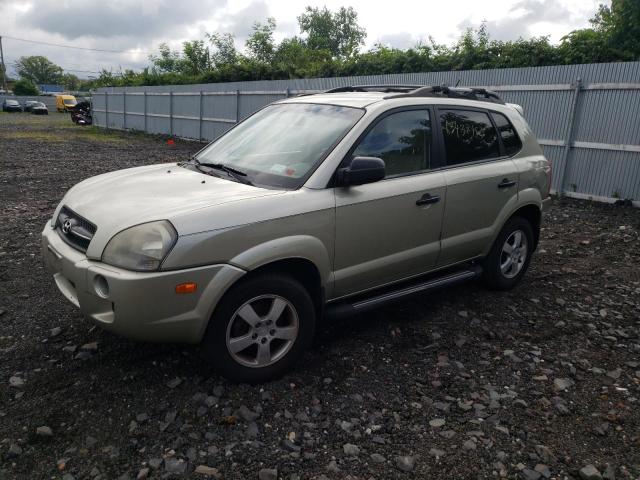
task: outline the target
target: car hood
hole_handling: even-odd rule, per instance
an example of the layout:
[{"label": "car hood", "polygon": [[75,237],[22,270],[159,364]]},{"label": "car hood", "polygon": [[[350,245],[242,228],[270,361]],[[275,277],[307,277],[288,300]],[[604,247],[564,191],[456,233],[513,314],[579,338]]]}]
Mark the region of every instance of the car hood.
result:
[{"label": "car hood", "polygon": [[[133,168],[109,173],[90,178],[76,185],[66,194],[54,215],[56,219],[60,209],[64,205],[95,225],[97,229],[87,252],[88,258],[99,258],[108,241],[117,233],[132,226],[156,220],[169,220],[174,224],[179,235],[187,235],[202,230],[202,225],[180,221],[181,217],[199,209],[210,208],[233,202],[237,202],[260,197],[282,194],[284,191],[266,189],[244,184],[224,178],[219,178],[181,167],[174,163]],[[231,225],[233,220],[218,219],[216,227]]]}]

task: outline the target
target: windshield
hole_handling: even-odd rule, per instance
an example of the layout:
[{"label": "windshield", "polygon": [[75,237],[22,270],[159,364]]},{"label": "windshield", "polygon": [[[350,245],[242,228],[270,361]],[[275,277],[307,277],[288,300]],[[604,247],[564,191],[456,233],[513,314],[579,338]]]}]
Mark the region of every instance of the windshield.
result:
[{"label": "windshield", "polygon": [[72,99],[64,99],[63,101],[65,105],[75,105],[77,103],[76,100]]},{"label": "windshield", "polygon": [[363,110],[349,107],[313,104],[291,104],[273,104],[258,112],[231,130],[199,153],[196,158],[201,163],[223,164],[246,173],[248,178],[253,184],[273,187],[296,188],[300,187],[316,167],[347,132],[364,114]]},{"label": "windshield", "polygon": [[6,100],[6,104],[9,105],[15,106],[20,104],[17,101],[13,100]]}]

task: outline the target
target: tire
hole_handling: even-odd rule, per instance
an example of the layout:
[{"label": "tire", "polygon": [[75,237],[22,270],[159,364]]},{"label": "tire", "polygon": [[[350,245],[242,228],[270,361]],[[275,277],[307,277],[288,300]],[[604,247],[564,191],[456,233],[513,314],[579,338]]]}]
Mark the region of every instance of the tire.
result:
[{"label": "tire", "polygon": [[[482,262],[483,270],[482,281],[488,287],[495,290],[509,290],[513,288],[521,281],[529,266],[534,247],[534,238],[532,226],[529,221],[522,217],[516,216],[507,221],[495,241],[488,256]],[[520,249],[511,254],[507,250],[507,241],[509,248],[515,246]],[[517,246],[519,241],[520,247]]]},{"label": "tire", "polygon": [[[293,367],[312,343],[315,334],[316,310],[308,291],[297,281],[287,276],[275,274],[260,274],[242,281],[227,292],[216,308],[205,333],[203,341],[203,354],[215,370],[231,381],[251,383],[259,383],[279,378]],[[280,315],[274,314],[269,320],[269,314],[278,310]],[[235,343],[235,353],[232,353],[232,343]],[[265,351],[268,347],[269,361]]]}]

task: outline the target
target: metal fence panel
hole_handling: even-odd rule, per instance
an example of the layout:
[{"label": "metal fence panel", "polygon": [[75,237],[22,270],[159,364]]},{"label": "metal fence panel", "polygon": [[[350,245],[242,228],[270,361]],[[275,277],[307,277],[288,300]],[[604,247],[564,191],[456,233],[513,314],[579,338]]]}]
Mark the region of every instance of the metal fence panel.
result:
[{"label": "metal fence panel", "polygon": [[408,84],[482,86],[494,88],[508,102],[522,105],[529,123],[539,139],[545,154],[553,163],[552,189],[568,195],[611,200],[619,197],[637,199],[640,195],[640,62],[615,63],[450,72],[437,72],[331,78],[323,78],[189,85],[154,86],[99,89],[93,96],[94,121],[97,126],[119,129],[131,129],[201,140],[213,140],[243,119],[269,103],[297,94],[356,84]]}]

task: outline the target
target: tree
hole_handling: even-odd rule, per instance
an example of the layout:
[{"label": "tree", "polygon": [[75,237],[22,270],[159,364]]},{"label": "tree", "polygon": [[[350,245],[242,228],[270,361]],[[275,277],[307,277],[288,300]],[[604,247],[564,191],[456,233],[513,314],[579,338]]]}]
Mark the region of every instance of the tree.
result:
[{"label": "tree", "polygon": [[190,42],[188,41],[183,43],[183,56],[179,63],[179,70],[183,73],[189,75],[196,75],[204,73],[212,67],[212,62],[209,49],[205,44],[203,40],[195,40]]},{"label": "tree", "polygon": [[80,90],[81,86],[81,81],[77,76],[73,74],[68,73],[63,75],[62,79],[62,83],[66,90],[75,91]]},{"label": "tree", "polygon": [[206,34],[206,35],[215,51],[211,54],[211,58],[215,66],[229,65],[237,63],[238,59],[238,53],[235,46],[234,35],[227,33],[222,34],[216,33]]},{"label": "tree", "polygon": [[21,79],[15,82],[13,90],[16,95],[23,95],[34,96],[39,94],[37,87],[30,81],[26,79]]},{"label": "tree", "polygon": [[149,60],[153,63],[154,67],[161,72],[173,72],[178,71],[178,68],[180,60],[180,56],[178,52],[172,51],[167,43],[161,43],[158,48],[159,52],[159,56],[151,55],[149,56]]},{"label": "tree", "polygon": [[640,1],[636,0],[612,0],[611,7],[604,5],[600,5],[599,12],[590,20],[595,30],[605,35],[609,47],[618,55],[621,60],[636,60],[640,59]]},{"label": "tree", "polygon": [[274,32],[276,28],[276,23],[274,17],[268,17],[266,25],[256,21],[253,26],[253,32],[248,38],[245,44],[250,57],[258,61],[267,63],[272,60],[276,48],[274,42]]},{"label": "tree", "polygon": [[349,58],[356,54],[366,38],[366,30],[358,25],[357,20],[358,15],[352,7],[347,8],[341,7],[335,14],[325,7],[321,9],[307,6],[304,13],[298,17],[300,32],[307,34],[306,42],[309,48],[316,50],[328,50],[334,58]]},{"label": "tree", "polygon": [[34,84],[58,84],[62,79],[63,73],[63,69],[50,61],[45,56],[22,56],[14,64],[16,71],[21,78],[28,80]]}]

